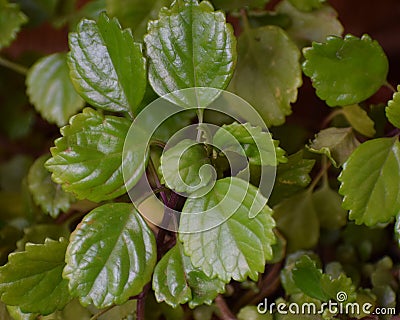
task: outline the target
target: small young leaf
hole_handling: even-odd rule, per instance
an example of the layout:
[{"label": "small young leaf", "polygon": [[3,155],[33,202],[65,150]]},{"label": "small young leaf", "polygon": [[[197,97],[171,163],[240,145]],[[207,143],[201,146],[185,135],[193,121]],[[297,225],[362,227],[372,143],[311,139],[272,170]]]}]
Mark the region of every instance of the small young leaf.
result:
[{"label": "small young leaf", "polygon": [[352,105],[343,107],[343,113],[345,117],[351,126],[357,131],[367,137],[373,137],[376,133],[373,120],[369,117],[366,111],[362,109],[359,105]]},{"label": "small young leaf", "polygon": [[114,198],[125,193],[126,191],[122,174],[122,154],[124,139],[130,126],[130,121],[124,118],[112,116],[105,116],[101,113],[89,108],[85,108],[82,113],[71,118],[70,125],[61,128],[62,137],[55,141],[55,147],[51,148],[52,157],[45,164],[47,169],[52,172],[52,178],[56,183],[61,184],[66,191],[72,192],[80,199],[87,199],[97,202]]},{"label": "small young leaf", "polygon": [[276,180],[273,191],[270,198],[270,203],[274,205],[298,192],[308,186],[311,181],[310,173],[315,163],[315,160],[309,159],[304,159],[302,150],[288,157],[288,162],[278,166],[277,171]]},{"label": "small young leaf", "polygon": [[85,103],[75,90],[70,79],[68,66],[65,53],[55,53],[38,60],[29,71],[26,81],[27,91],[31,102],[44,119],[59,126],[65,125],[70,117],[82,109]]},{"label": "small young leaf", "polygon": [[322,301],[326,301],[330,298],[324,291],[321,285],[322,271],[316,267],[316,263],[307,255],[303,255],[296,263],[294,268],[292,272],[294,282],[301,291],[311,297]]},{"label": "small young leaf", "polygon": [[312,11],[316,9],[318,9],[322,7],[322,4],[327,0],[289,0],[289,2],[299,10],[307,12]]},{"label": "small young leaf", "polygon": [[371,39],[368,35],[364,35],[361,39],[351,35],[346,35],[343,39],[339,37],[333,36],[328,37],[325,43],[313,43],[312,47],[304,49],[304,56],[306,60],[303,65],[303,70],[306,75],[310,77],[317,94],[321,99],[325,100],[329,106],[344,106],[358,103],[368,98],[376,92],[386,81],[388,70],[388,60],[383,50],[379,44]]},{"label": "small young leaf", "polygon": [[44,212],[55,218],[62,212],[66,212],[69,208],[71,203],[75,201],[75,199],[73,195],[62,190],[61,185],[54,183],[51,179],[51,175],[49,171],[45,169],[44,164],[49,159],[49,155],[44,155],[36,160],[34,164],[31,167],[27,179],[29,189],[33,196],[35,203],[41,207]]},{"label": "small young leaf", "polygon": [[352,154],[343,167],[343,170],[338,179],[342,182],[339,191],[344,196],[343,207],[350,210],[349,216],[358,224],[363,223],[368,226],[372,226],[380,222],[385,223],[397,215],[400,209],[400,187],[398,182],[400,178],[400,145],[397,137],[393,138],[381,138],[368,141],[360,145]]},{"label": "small young leaf", "polygon": [[287,247],[287,252],[293,252],[298,250],[311,248],[316,245],[319,239],[319,229],[320,227],[318,218],[312,200],[310,191],[304,191],[284,200],[274,207],[274,217],[277,223],[277,227],[285,237],[288,242]]},{"label": "small young leaf", "polygon": [[[243,149],[251,164],[258,165],[265,165],[275,166],[279,163],[283,163],[287,162],[287,158],[285,156],[285,151],[279,147],[279,141],[273,140],[270,134],[262,131],[261,127],[253,127],[250,123],[240,124],[235,122],[229,125],[224,125],[218,130],[213,138],[213,144],[223,151],[232,151],[241,154]],[[240,143],[242,148],[237,148]],[[233,140],[239,143],[233,144]]]},{"label": "small young leaf", "polygon": [[397,87],[397,91],[393,96],[392,100],[389,101],[387,106],[385,110],[386,111],[386,115],[388,119],[392,124],[398,128],[400,128],[400,85],[398,86]]},{"label": "small young leaf", "polygon": [[71,51],[68,56],[68,63],[70,68],[72,81],[77,91],[87,102],[96,107],[111,111],[122,111],[134,113],[143,98],[146,87],[146,66],[142,51],[141,45],[134,42],[130,29],[123,30],[116,19],[111,20],[103,13],[96,22],[84,19],[78,24],[76,32],[70,33],[69,38],[69,44]]},{"label": "small young leaf", "polygon": [[274,316],[272,314],[268,313],[264,314],[260,314],[256,306],[246,306],[240,310],[237,316],[238,320],[274,320]]},{"label": "small young leaf", "polygon": [[[342,303],[353,302],[356,298],[355,286],[353,284],[351,278],[347,277],[346,275],[342,273],[336,278],[335,278],[328,274],[324,273],[321,278],[321,285],[322,289],[326,294],[328,296],[332,299],[334,299]],[[342,302],[341,299],[345,299]],[[345,295],[342,294],[345,293]]]},{"label": "small young leaf", "polygon": [[160,302],[164,301],[174,308],[180,304],[188,302],[191,309],[204,303],[210,305],[217,295],[225,291],[225,283],[221,280],[217,278],[211,279],[204,274],[200,269],[194,267],[191,262],[189,257],[184,255],[180,248],[180,244],[177,244],[163,257],[157,265],[154,271],[153,282],[153,287],[157,301]]},{"label": "small young leaf", "polygon": [[296,46],[281,28],[274,26],[267,26],[256,29],[245,29],[239,38],[238,43],[238,51],[239,57],[237,67],[234,76],[230,85],[230,89],[250,103],[260,114],[268,126],[283,124],[287,115],[292,114],[290,103],[295,102],[297,98],[297,89],[302,85],[301,70],[299,61],[300,53]]},{"label": "small young leaf", "polygon": [[343,31],[343,27],[337,17],[337,12],[330,5],[324,5],[317,9],[310,12],[305,12],[298,9],[287,0],[282,0],[276,7],[276,12],[279,14],[284,14],[291,18],[291,23],[286,30],[288,34],[300,47],[304,47],[305,45],[309,45],[314,41],[321,42],[325,41],[326,37],[330,35],[342,36]]},{"label": "small young leaf", "polygon": [[[221,89],[225,89],[231,78],[236,62],[236,42],[231,26],[226,23],[225,17],[222,12],[215,12],[210,3],[204,0],[200,3],[196,0],[176,0],[170,9],[161,9],[159,19],[148,23],[148,33],[144,39],[147,49],[147,53],[150,59],[149,74],[149,80],[155,92],[161,96],[182,89],[196,87],[209,87]],[[185,101],[184,97],[179,96],[178,99]]]},{"label": "small young leaf", "polygon": [[352,128],[338,128],[330,127],[332,128],[325,129],[321,131],[316,135],[314,140],[307,146],[308,150],[315,153],[322,154],[326,155],[335,167],[339,167],[342,166],[359,144],[359,143],[354,134]]},{"label": "small young leaf", "polygon": [[64,257],[68,242],[61,238],[58,242],[47,238],[44,244],[27,244],[24,252],[12,253],[9,257],[9,262],[4,266],[0,268],[0,290],[1,300],[8,305],[18,305],[24,313],[38,313],[46,315],[63,308],[69,302],[71,298],[68,291],[68,281],[62,278],[62,271],[65,265]]},{"label": "small young leaf", "polygon": [[[229,177],[217,181],[212,190],[206,195],[196,198],[189,198],[186,202],[183,209],[179,229],[180,233],[179,237],[183,244],[185,252],[190,258],[194,266],[200,268],[208,277],[212,278],[216,276],[226,282],[232,278],[238,281],[242,281],[249,277],[254,280],[258,278],[258,273],[264,271],[266,260],[272,258],[272,250],[271,246],[275,241],[273,230],[275,223],[272,217],[272,211],[266,204],[255,218],[249,218],[249,211],[255,202],[263,202],[257,188],[237,178]],[[201,232],[193,232],[198,230],[205,230]]]},{"label": "small young leaf", "polygon": [[204,145],[198,144],[194,141],[189,139],[185,139],[163,153],[161,157],[161,163],[159,171],[163,176],[165,182],[168,187],[178,192],[186,192],[191,193],[203,187],[207,186],[212,179],[213,175],[213,170]]},{"label": "small young leaf", "polygon": [[110,203],[94,209],[85,217],[71,236],[66,255],[66,264],[63,276],[69,280],[69,289],[72,296],[79,297],[80,302],[84,305],[92,304],[98,308],[105,308],[113,304],[121,304],[127,301],[130,297],[140,293],[146,283],[150,281],[156,261],[157,252],[154,235],[141,216],[132,205],[124,203]]},{"label": "small young leaf", "polygon": [[14,3],[8,3],[8,1],[1,1],[0,4],[0,49],[9,45],[16,37],[16,35],[20,29],[22,25],[28,21],[27,17],[20,10],[18,5]]}]

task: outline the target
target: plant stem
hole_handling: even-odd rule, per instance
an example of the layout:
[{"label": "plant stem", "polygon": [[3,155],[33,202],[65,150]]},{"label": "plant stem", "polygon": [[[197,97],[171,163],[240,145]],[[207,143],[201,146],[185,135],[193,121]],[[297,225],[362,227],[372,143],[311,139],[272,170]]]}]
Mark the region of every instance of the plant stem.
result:
[{"label": "plant stem", "polygon": [[224,320],[235,320],[237,319],[227,305],[224,299],[221,295],[218,295],[215,300],[216,305],[218,308],[221,314],[221,319]]},{"label": "plant stem", "polygon": [[145,320],[145,302],[147,294],[150,288],[150,283],[147,283],[144,287],[142,291],[138,296],[137,298],[136,313],[136,319],[139,320]]},{"label": "plant stem", "polygon": [[312,192],[321,179],[323,178],[330,166],[330,163],[327,162],[326,156],[323,156],[322,159],[322,165],[320,170],[310,185],[307,189],[307,191]]},{"label": "plant stem", "polygon": [[26,76],[29,69],[21,65],[8,60],[2,57],[0,57],[0,65],[16,72],[22,75]]},{"label": "plant stem", "polygon": [[[163,188],[158,177],[158,175],[152,159],[151,160],[151,156],[150,156],[148,168],[149,169],[149,173],[152,177],[154,181],[156,184],[156,188],[159,189]],[[168,200],[165,192],[163,191],[159,191],[160,195],[164,204],[166,204]]]},{"label": "plant stem", "polygon": [[337,116],[343,113],[342,107],[330,113],[323,121],[321,125],[321,129],[322,129],[326,128],[333,119]]},{"label": "plant stem", "polygon": [[390,83],[386,81],[385,84],[386,87],[389,88],[394,94],[396,91],[396,90]]},{"label": "plant stem", "polygon": [[98,319],[98,318],[106,313],[110,310],[116,306],[114,305],[112,305],[108,307],[102,310],[101,310],[90,318],[90,320],[94,320]]}]

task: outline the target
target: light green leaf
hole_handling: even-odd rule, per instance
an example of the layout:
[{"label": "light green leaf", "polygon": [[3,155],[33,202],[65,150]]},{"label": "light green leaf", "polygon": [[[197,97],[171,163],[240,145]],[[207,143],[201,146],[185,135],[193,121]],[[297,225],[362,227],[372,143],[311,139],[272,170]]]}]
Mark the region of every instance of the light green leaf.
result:
[{"label": "light green leaf", "polygon": [[304,49],[303,53],[306,60],[303,65],[303,71],[310,78],[318,96],[322,99],[326,101],[329,106],[344,106],[358,103],[365,100],[375,93],[386,81],[388,70],[388,60],[381,46],[367,35],[363,35],[361,39],[351,35],[346,35],[343,39],[339,37],[333,36],[328,37],[325,43],[313,43],[312,47]]},{"label": "light green leaf", "polygon": [[189,257],[185,256],[181,251],[180,244],[176,244],[160,261],[155,268],[153,279],[153,287],[157,301],[160,302],[164,301],[174,308],[181,304],[189,302],[189,306],[193,308],[204,303],[210,305],[217,295],[225,291],[225,283],[221,280],[217,278],[211,279],[205,275],[201,269],[193,267]]},{"label": "light green leaf", "polygon": [[[264,271],[266,260],[273,258],[271,245],[276,241],[273,231],[275,223],[271,216],[273,211],[266,205],[262,208],[261,212],[253,218],[249,218],[249,212],[254,203],[265,203],[257,188],[238,178],[229,177],[217,181],[212,190],[206,195],[196,198],[187,199],[182,212],[179,230],[179,236],[183,244],[185,252],[190,258],[194,266],[200,268],[208,277],[212,278],[216,276],[226,282],[232,278],[238,281],[242,281],[249,277],[254,280],[258,278],[258,273]],[[189,233],[197,230],[205,230],[201,232]]]},{"label": "light green leaf", "polygon": [[322,7],[322,4],[327,0],[289,0],[290,3],[299,10],[309,12],[307,11],[312,11],[316,9],[318,9]]},{"label": "light green leaf", "polygon": [[45,164],[46,168],[52,172],[52,179],[57,183],[62,185],[65,191],[72,192],[80,199],[87,199],[97,202],[115,198],[125,193],[126,191],[122,174],[122,153],[124,140],[130,126],[130,121],[124,118],[112,116],[106,116],[101,113],[89,108],[85,108],[82,113],[71,118],[70,125],[61,128],[62,137],[55,141],[55,147],[51,148],[52,157]]},{"label": "light green leaf", "polygon": [[[346,275],[342,273],[336,278],[328,274],[324,273],[321,278],[321,285],[322,289],[326,294],[328,296],[332,299],[334,299],[345,304],[345,303],[354,301],[356,298],[355,286],[353,284],[351,278],[347,277]],[[347,297],[344,301],[340,301],[343,297]],[[345,295],[342,294],[345,293]]]},{"label": "light green leaf", "polygon": [[373,137],[376,133],[373,120],[368,116],[367,112],[358,105],[347,106],[343,107],[343,113],[345,117],[351,126],[357,131],[367,137]]},{"label": "light green leaf", "polygon": [[[39,314],[31,313],[23,313],[19,307],[17,306],[7,306],[7,310],[11,317],[10,320],[37,320]],[[3,320],[3,316],[1,319]]]},{"label": "light green leaf", "polygon": [[326,155],[335,167],[339,167],[342,166],[356,148],[360,144],[356,138],[353,132],[352,128],[340,128],[330,127],[332,128],[325,129],[321,131],[316,135],[314,140],[307,146],[308,150],[314,153],[322,154]]},{"label": "light green leaf", "polygon": [[276,13],[286,15],[291,18],[291,23],[286,31],[291,38],[301,47],[309,45],[314,41],[321,42],[325,41],[326,37],[330,35],[342,36],[343,30],[343,26],[337,18],[337,12],[330,5],[321,5],[320,1],[316,0],[320,5],[319,8],[310,12],[306,12],[296,8],[290,1],[285,0],[278,3],[276,7]]},{"label": "light green leaf", "polygon": [[347,211],[343,209],[341,205],[343,200],[336,190],[331,189],[328,182],[324,181],[321,188],[320,188],[312,194],[312,199],[314,206],[316,212],[319,220],[320,226],[327,229],[338,229],[346,225],[347,221]]},{"label": "light green leaf", "polygon": [[96,107],[111,111],[125,111],[133,114],[144,96],[146,85],[146,65],[140,44],[134,42],[131,31],[127,29],[123,30],[116,19],[111,20],[103,13],[99,18],[97,23],[92,20],[83,20],[78,24],[76,32],[70,33],[69,38],[69,44],[71,51],[68,56],[68,63],[70,68],[72,81],[78,93],[89,103]]},{"label": "light green leaf", "polygon": [[326,301],[330,298],[324,291],[321,285],[322,271],[316,267],[316,263],[307,255],[303,255],[296,263],[294,269],[292,270],[292,274],[294,282],[301,291],[311,297],[322,301]]},{"label": "light green leaf", "polygon": [[342,182],[339,191],[344,196],[343,207],[350,210],[349,217],[358,224],[364,224],[368,226],[372,226],[382,222],[387,222],[397,215],[400,210],[400,192],[399,188],[400,170],[400,145],[397,137],[393,138],[381,138],[368,141],[360,145],[352,154],[343,167],[343,170],[338,179]]},{"label": "light green leaf", "polygon": [[[41,317],[40,320],[91,320],[92,313],[88,309],[81,306],[77,299],[73,299],[71,302],[66,305],[64,309],[51,314],[47,316]],[[111,317],[106,318],[109,320],[115,320]],[[107,317],[112,312],[107,312]],[[104,320],[101,316],[98,320]],[[121,316],[118,320],[122,319]],[[119,307],[115,307],[116,310]],[[33,318],[35,320],[38,318]]]},{"label": "light green leaf", "polygon": [[247,306],[239,310],[238,316],[237,314],[238,320],[274,320],[274,316],[273,315],[268,313],[264,314],[260,314],[256,306]]},{"label": "light green leaf", "polygon": [[287,246],[287,252],[293,252],[302,249],[306,249],[311,248],[316,245],[319,239],[319,229],[320,227],[318,217],[313,204],[310,191],[304,191],[284,200],[274,207],[274,217],[277,223],[277,227],[288,241]]},{"label": "light green leaf", "polygon": [[26,81],[27,91],[31,102],[44,119],[51,123],[55,123],[59,126],[65,125],[70,117],[82,109],[85,103],[83,99],[78,95],[73,86],[69,76],[69,71],[65,53],[57,53],[45,57],[37,61],[31,68],[28,73]]},{"label": "light green leaf", "polygon": [[400,128],[400,85],[397,86],[397,91],[393,96],[392,100],[389,101],[387,106],[385,110],[386,111],[386,115],[388,119],[392,124],[398,128]]},{"label": "light green leaf", "polygon": [[302,85],[301,70],[299,61],[300,53],[296,46],[282,29],[276,26],[266,26],[255,29],[245,29],[239,38],[238,43],[238,51],[239,57],[237,67],[233,78],[230,85],[230,89],[235,93],[250,103],[260,114],[268,126],[275,125],[282,125],[285,121],[285,117],[292,113],[290,103],[295,102],[297,98],[297,89]]},{"label": "light green leaf", "polygon": [[68,243],[65,239],[61,238],[58,242],[47,238],[44,244],[27,244],[25,251],[10,254],[8,263],[4,266],[0,268],[0,289],[1,299],[5,304],[19,306],[21,310],[26,313],[38,313],[45,315],[61,309],[69,302],[71,298],[68,291],[68,282],[62,278],[62,271],[65,265],[64,259],[65,251]]},{"label": "light green leaf", "polygon": [[14,3],[8,3],[8,1],[2,1],[0,4],[0,48],[7,47],[16,37],[16,35],[19,31],[22,25],[28,21],[27,17],[20,10],[18,5]]},{"label": "light green leaf", "polygon": [[[231,26],[227,24],[223,13],[214,10],[210,3],[204,0],[200,3],[196,0],[176,0],[170,9],[161,9],[159,19],[149,23],[148,32],[144,39],[147,49],[147,53],[150,59],[149,72],[149,80],[155,92],[161,96],[182,89],[196,87],[209,87],[221,89],[226,88],[233,73],[236,62],[236,41]],[[174,97],[181,105],[186,106],[188,102],[183,92]],[[208,103],[210,97],[202,97],[200,99],[205,99],[204,103]]]},{"label": "light green leaf", "polygon": [[213,144],[223,151],[232,151],[240,154],[244,151],[249,160],[249,164],[275,166],[279,163],[283,163],[287,162],[287,158],[285,156],[285,151],[279,147],[279,141],[273,140],[271,134],[262,131],[261,127],[254,127],[249,123],[242,124],[235,122],[228,125],[223,125],[215,134],[213,138]]},{"label": "light green leaf", "polygon": [[171,148],[163,152],[161,159],[161,163],[159,171],[162,175],[165,182],[168,187],[178,192],[186,192],[191,193],[209,184],[213,177],[213,169],[204,144],[197,144],[195,140],[186,139],[181,141]]},{"label": "light green leaf", "polygon": [[29,189],[36,204],[40,206],[44,212],[55,218],[59,216],[59,214],[68,210],[70,206],[75,200],[73,195],[62,190],[61,185],[54,183],[51,179],[51,175],[49,171],[45,169],[44,164],[50,158],[47,154],[37,159],[30,169],[28,174],[27,181]]},{"label": "light green leaf", "polygon": [[213,5],[219,9],[227,10],[229,11],[236,10],[242,8],[248,8],[263,9],[268,2],[270,1],[268,0],[212,0]]},{"label": "light green leaf", "polygon": [[270,203],[274,205],[278,203],[284,199],[289,197],[308,186],[311,181],[311,178],[309,174],[314,166],[315,160],[303,158],[303,151],[300,151],[288,157],[288,163],[280,164],[277,169],[276,179],[273,191],[270,198]]},{"label": "light green leaf", "polygon": [[140,293],[146,283],[150,281],[156,261],[157,253],[154,235],[141,216],[132,205],[124,203],[110,203],[94,209],[85,217],[71,236],[66,255],[66,265],[63,275],[69,282],[69,289],[72,296],[77,297],[84,306],[92,304],[98,308],[105,308],[113,304],[121,304],[127,301],[130,297]]},{"label": "light green leaf", "polygon": [[147,29],[147,24],[150,19],[156,19],[159,12],[162,7],[169,6],[173,0],[106,0],[107,13],[118,18],[122,25],[126,27],[130,27],[132,29],[134,36],[137,40],[141,40]]}]

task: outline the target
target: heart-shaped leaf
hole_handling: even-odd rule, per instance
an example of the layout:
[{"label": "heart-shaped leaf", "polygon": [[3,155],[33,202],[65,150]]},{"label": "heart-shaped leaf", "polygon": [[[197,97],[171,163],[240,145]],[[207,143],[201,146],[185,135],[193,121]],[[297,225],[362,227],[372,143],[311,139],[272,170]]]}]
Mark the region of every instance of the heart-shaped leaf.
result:
[{"label": "heart-shaped leaf", "polygon": [[71,72],[71,79],[77,91],[87,102],[96,107],[111,111],[124,111],[133,114],[143,98],[146,87],[146,65],[140,44],[134,42],[130,29],[123,30],[116,19],[110,19],[103,13],[97,21],[84,19],[78,24],[76,32],[70,33],[69,40],[70,52],[68,56],[68,62]]},{"label": "heart-shaped leaf", "polygon": [[36,62],[29,71],[26,82],[27,86],[27,92],[33,105],[43,118],[52,123],[56,123],[60,127],[67,123],[69,118],[83,108],[85,101],[78,95],[73,86],[70,77],[65,53],[57,53],[44,57]]},{"label": "heart-shaped leaf", "polygon": [[98,308],[105,308],[113,304],[121,304],[127,301],[130,297],[140,293],[146,283],[150,281],[156,261],[157,253],[154,235],[141,216],[131,204],[121,203],[110,203],[94,209],[85,217],[72,234],[66,255],[66,264],[63,276],[69,280],[69,290],[74,297],[79,297],[80,302],[84,305],[92,304]]}]

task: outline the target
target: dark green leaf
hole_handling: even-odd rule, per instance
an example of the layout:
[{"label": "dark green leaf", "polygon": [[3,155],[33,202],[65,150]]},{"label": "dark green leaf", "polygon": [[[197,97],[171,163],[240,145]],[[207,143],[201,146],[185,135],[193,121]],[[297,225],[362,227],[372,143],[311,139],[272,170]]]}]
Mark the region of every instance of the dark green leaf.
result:
[{"label": "dark green leaf", "polygon": [[21,192],[21,186],[23,179],[27,174],[32,163],[33,162],[30,156],[26,156],[22,154],[18,154],[6,162],[5,162],[0,165],[0,188],[4,191],[17,192]]},{"label": "dark green leaf", "polygon": [[26,81],[28,94],[31,102],[44,119],[59,126],[65,125],[70,117],[78,112],[84,105],[84,100],[78,95],[73,86],[69,76],[69,71],[65,53],[57,53],[44,57],[36,62],[29,71]]},{"label": "dark green leaf", "polygon": [[0,48],[6,47],[15,39],[18,32],[23,24],[27,22],[27,18],[20,10],[18,5],[14,3],[9,3],[5,0],[0,2]]},{"label": "dark green leaf", "polygon": [[394,94],[392,100],[389,101],[385,110],[386,110],[386,115],[389,120],[392,124],[398,128],[400,128],[400,84],[397,88],[397,92],[395,93]]},{"label": "dark green leaf", "polygon": [[44,166],[45,162],[50,158],[47,154],[37,159],[30,169],[27,179],[28,186],[31,193],[36,204],[40,206],[44,212],[50,215],[51,217],[56,218],[59,214],[68,210],[71,204],[75,199],[73,195],[62,190],[61,185],[54,183],[51,179],[51,174]]},{"label": "dark green leaf", "polygon": [[83,112],[71,118],[70,125],[61,128],[62,137],[55,141],[55,147],[51,148],[52,156],[46,163],[46,168],[52,172],[52,179],[63,186],[65,191],[72,192],[80,199],[88,199],[96,202],[114,198],[126,192],[122,172],[122,153],[124,140],[130,126],[130,121],[124,118],[112,116],[105,116],[101,113],[87,107]]},{"label": "dark green leaf", "polygon": [[144,96],[146,85],[146,67],[140,44],[134,42],[131,31],[127,29],[123,30],[116,19],[111,20],[103,13],[99,18],[97,23],[91,20],[82,20],[77,27],[77,31],[69,34],[69,44],[71,51],[68,57],[68,62],[71,72],[71,79],[78,93],[89,103],[96,107],[111,111],[125,111],[133,114]]},{"label": "dark green leaf", "polygon": [[365,110],[364,110],[358,105],[350,105],[352,106],[347,106],[343,108],[343,113],[345,117],[351,126],[357,131],[367,137],[373,137],[376,132],[374,127],[374,123]]},{"label": "dark green leaf", "polygon": [[185,139],[163,153],[161,159],[161,163],[159,171],[162,175],[165,182],[168,187],[178,192],[186,192],[191,193],[203,187],[207,186],[212,179],[213,175],[213,170],[210,159],[209,159],[204,145],[197,144],[195,140]]},{"label": "dark green leaf", "polygon": [[244,7],[251,8],[261,9],[265,7],[265,5],[270,1],[268,0],[212,0],[212,3],[219,9],[228,10],[228,11],[232,10],[236,10]]},{"label": "dark green leaf", "polygon": [[400,170],[400,145],[397,137],[393,138],[382,138],[368,141],[360,145],[352,154],[343,167],[343,170],[339,178],[341,185],[339,192],[344,196],[343,207],[350,210],[349,217],[354,220],[358,224],[364,223],[368,226],[372,226],[380,222],[388,222],[393,217],[397,215],[400,209],[400,192],[399,188]]},{"label": "dark green leaf", "polygon": [[[276,12],[279,14],[286,15],[290,18],[291,22],[286,30],[289,36],[301,47],[309,45],[314,41],[321,42],[325,41],[326,37],[330,35],[342,36],[343,31],[343,27],[337,17],[337,13],[330,5],[323,5],[319,8],[310,12],[301,11],[288,1],[284,0],[279,3],[276,7]],[[316,1],[321,2],[318,0],[314,0]]]},{"label": "dark green leaf", "polygon": [[192,308],[202,304],[211,304],[217,295],[225,291],[225,283],[221,280],[217,278],[211,279],[205,275],[201,269],[193,267],[189,257],[185,256],[181,251],[180,244],[177,244],[165,255],[157,265],[154,272],[153,281],[153,288],[158,302],[164,301],[175,308],[177,305],[189,302],[189,306]]},{"label": "dark green leaf", "polygon": [[[145,37],[147,52],[150,59],[149,74],[149,80],[155,92],[161,96],[182,89],[196,87],[209,87],[221,89],[226,88],[233,73],[236,61],[236,42],[231,26],[226,23],[224,13],[215,11],[209,2],[203,1],[199,4],[197,0],[177,0],[170,8],[161,10],[158,20],[150,22],[148,28],[148,33]],[[175,97],[184,107],[188,103],[184,93],[180,93]],[[201,97],[205,103],[209,102],[209,97]]]},{"label": "dark green leaf", "polygon": [[309,151],[320,154],[325,154],[336,168],[342,166],[359,144],[351,128],[338,128],[330,127],[332,128],[325,129],[321,131],[316,135],[314,140],[307,146]]},{"label": "dark green leaf", "polygon": [[364,35],[361,39],[351,35],[346,35],[344,39],[334,36],[328,37],[325,43],[313,43],[312,47],[304,49],[304,55],[306,59],[303,65],[303,70],[306,75],[310,77],[317,94],[320,98],[326,101],[329,106],[344,106],[358,103],[368,98],[376,92],[386,81],[388,70],[388,60],[384,52],[379,44],[371,39],[368,35]]},{"label": "dark green leaf", "polygon": [[274,207],[274,217],[277,223],[278,228],[288,241],[287,248],[287,252],[293,252],[298,250],[311,248],[316,245],[319,239],[319,226],[320,228],[318,217],[313,204],[310,191],[304,191],[284,200]]},{"label": "dark green leaf", "polygon": [[261,127],[253,127],[250,123],[240,124],[235,122],[229,125],[224,125],[218,130],[213,138],[213,144],[223,151],[232,151],[241,154],[244,152],[248,158],[250,164],[259,165],[265,165],[275,166],[279,163],[283,163],[287,162],[287,158],[285,156],[285,151],[279,147],[279,141],[273,140],[270,134],[262,131]]},{"label": "dark green leaf", "polygon": [[297,90],[302,83],[300,63],[299,65],[300,52],[296,46],[281,28],[274,26],[267,26],[255,29],[245,29],[239,38],[238,43],[238,52],[239,56],[238,63],[234,76],[230,85],[230,89],[241,97],[245,99],[258,111],[268,126],[275,125],[282,125],[285,121],[285,117],[292,113],[290,103],[295,102],[297,98]]},{"label": "dark green leaf", "polygon": [[[210,192],[200,197],[187,199],[183,209],[179,229],[185,252],[191,259],[194,266],[200,268],[208,277],[212,278],[216,276],[227,282],[232,278],[238,281],[242,281],[249,277],[254,280],[258,278],[258,273],[264,271],[266,260],[273,258],[271,245],[276,241],[273,231],[275,223],[271,216],[273,211],[265,205],[266,201],[255,187],[238,178],[231,177],[218,180]],[[249,218],[250,213],[256,206],[261,212],[253,218]]]},{"label": "dark green leaf", "polygon": [[65,265],[64,258],[66,248],[68,244],[66,240],[61,238],[58,242],[47,238],[44,244],[27,244],[24,252],[12,253],[9,257],[9,262],[4,266],[0,268],[0,288],[1,300],[8,305],[16,305],[20,307],[23,312],[32,313],[49,314],[64,307],[69,302],[71,298],[68,291],[68,282],[62,278],[62,271]]},{"label": "dark green leaf", "polygon": [[97,208],[92,211],[85,217],[71,236],[66,255],[66,265],[63,276],[69,280],[69,289],[72,295],[79,298],[80,302],[84,305],[92,304],[98,308],[104,308],[114,304],[121,304],[127,301],[130,297],[140,293],[146,283],[150,281],[156,261],[157,253],[154,235],[141,216],[132,205],[124,203],[110,203]]}]

